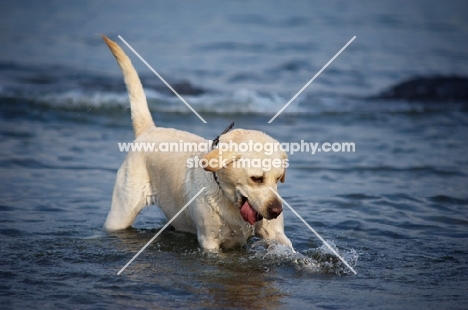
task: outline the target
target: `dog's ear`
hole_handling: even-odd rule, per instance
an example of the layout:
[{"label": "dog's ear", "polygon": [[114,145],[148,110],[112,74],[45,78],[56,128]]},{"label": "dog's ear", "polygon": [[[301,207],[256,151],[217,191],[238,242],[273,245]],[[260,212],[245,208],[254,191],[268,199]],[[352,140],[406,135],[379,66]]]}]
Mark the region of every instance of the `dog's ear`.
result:
[{"label": "dog's ear", "polygon": [[226,151],[220,153],[218,147],[210,152],[203,156],[204,166],[204,170],[212,172],[215,172],[223,168],[230,163],[240,158],[240,155],[236,153],[232,152]]},{"label": "dog's ear", "polygon": [[280,182],[283,183],[285,182],[286,169],[285,171],[284,169],[284,172],[280,179]]}]

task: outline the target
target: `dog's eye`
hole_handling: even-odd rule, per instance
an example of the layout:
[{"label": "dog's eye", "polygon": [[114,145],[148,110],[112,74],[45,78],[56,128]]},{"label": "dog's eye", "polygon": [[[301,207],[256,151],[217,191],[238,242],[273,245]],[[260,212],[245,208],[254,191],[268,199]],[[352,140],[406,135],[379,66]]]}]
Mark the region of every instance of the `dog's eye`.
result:
[{"label": "dog's eye", "polygon": [[258,177],[254,176],[253,177],[252,175],[251,180],[256,183],[261,183],[259,184],[263,183],[263,176]]}]

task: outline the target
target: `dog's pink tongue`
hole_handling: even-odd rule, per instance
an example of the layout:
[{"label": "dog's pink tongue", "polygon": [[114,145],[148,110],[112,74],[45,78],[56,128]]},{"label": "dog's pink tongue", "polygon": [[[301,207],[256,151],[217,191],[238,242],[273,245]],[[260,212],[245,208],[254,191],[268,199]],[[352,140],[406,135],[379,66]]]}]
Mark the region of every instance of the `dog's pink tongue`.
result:
[{"label": "dog's pink tongue", "polygon": [[257,213],[248,203],[248,201],[246,201],[243,205],[240,210],[240,212],[244,220],[248,222],[252,225],[254,225],[257,219]]}]

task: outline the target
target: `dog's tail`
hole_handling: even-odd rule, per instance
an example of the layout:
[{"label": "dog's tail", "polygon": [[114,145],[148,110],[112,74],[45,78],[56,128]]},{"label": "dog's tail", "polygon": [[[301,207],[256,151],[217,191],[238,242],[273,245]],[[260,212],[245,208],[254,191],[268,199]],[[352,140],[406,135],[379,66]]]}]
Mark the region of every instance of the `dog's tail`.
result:
[{"label": "dog's tail", "polygon": [[119,65],[123,74],[130,101],[131,113],[133,127],[134,129],[135,137],[137,137],[148,129],[155,126],[149,110],[145,94],[139,77],[129,58],[116,42],[113,41],[103,35],[103,39],[111,50]]}]

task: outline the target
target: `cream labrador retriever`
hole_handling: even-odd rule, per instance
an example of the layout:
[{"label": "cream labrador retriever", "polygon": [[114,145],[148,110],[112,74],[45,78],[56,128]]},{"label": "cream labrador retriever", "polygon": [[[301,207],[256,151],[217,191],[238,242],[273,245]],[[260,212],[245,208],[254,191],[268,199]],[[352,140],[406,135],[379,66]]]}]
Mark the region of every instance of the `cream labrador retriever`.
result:
[{"label": "cream labrador retriever", "polygon": [[[141,210],[149,204],[157,204],[168,219],[174,217],[181,208],[204,187],[207,188],[172,223],[175,229],[196,234],[202,248],[209,250],[216,250],[244,245],[251,236],[255,235],[267,240],[275,240],[292,248],[291,242],[284,233],[284,227],[281,202],[269,187],[276,191],[278,181],[284,182],[286,169],[284,165],[267,169],[236,165],[239,160],[268,159],[287,159],[286,154],[279,149],[268,156],[263,152],[231,150],[222,153],[218,147],[206,152],[193,151],[181,152],[129,152],[118,172],[113,194],[112,205],[104,226],[109,231],[121,230],[131,226]],[[112,52],[122,70],[130,101],[132,122],[136,138],[133,143],[154,143],[158,145],[169,142],[178,142],[203,144],[210,141],[190,133],[170,128],[156,127],[150,114],[141,82],[129,58],[115,42],[103,36],[104,40]],[[233,142],[239,144],[253,142],[278,144],[278,142],[260,131],[236,129],[221,135],[219,139],[220,143]],[[196,158],[202,159],[208,164],[191,166],[186,163]]]}]

